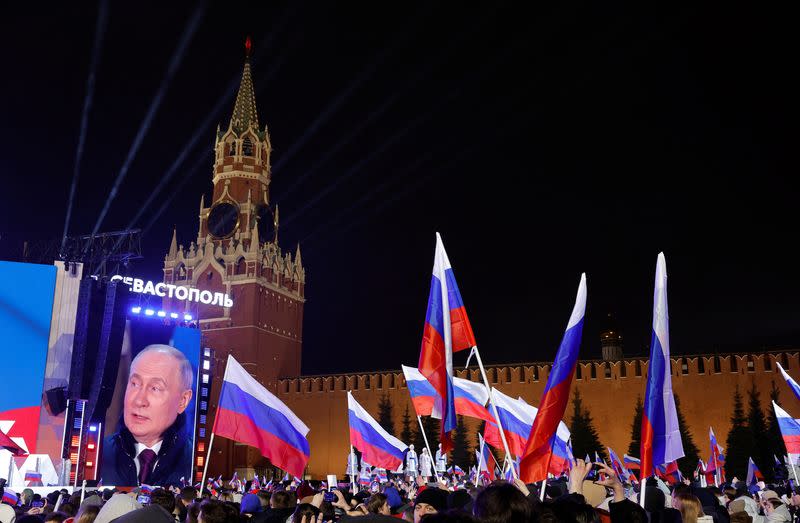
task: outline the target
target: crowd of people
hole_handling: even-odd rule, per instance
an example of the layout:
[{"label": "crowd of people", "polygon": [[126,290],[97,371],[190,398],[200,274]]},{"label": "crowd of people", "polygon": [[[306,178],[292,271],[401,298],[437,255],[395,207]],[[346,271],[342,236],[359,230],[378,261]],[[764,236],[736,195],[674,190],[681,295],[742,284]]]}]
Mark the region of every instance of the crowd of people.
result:
[{"label": "crowd of people", "polygon": [[[738,523],[796,522],[800,516],[800,488],[795,493],[792,483],[748,486],[737,480],[718,486],[703,487],[687,480],[669,486],[657,477],[646,481],[644,507],[640,503],[639,486],[622,482],[613,469],[602,463],[592,463],[577,459],[566,477],[549,479],[542,494],[540,484],[525,484],[519,480],[497,480],[478,485],[462,476],[442,474],[437,481],[432,478],[399,476],[366,485],[342,482],[335,486],[319,481],[286,481],[264,485],[248,482],[240,488],[199,488],[188,486],[140,487],[127,491],[110,488],[79,491],[56,490],[43,497],[29,489],[20,493],[15,504],[8,504],[6,495],[0,507],[0,523],[292,523],[355,522],[384,521],[479,523],[547,522]],[[594,469],[596,480],[586,479]]]}]

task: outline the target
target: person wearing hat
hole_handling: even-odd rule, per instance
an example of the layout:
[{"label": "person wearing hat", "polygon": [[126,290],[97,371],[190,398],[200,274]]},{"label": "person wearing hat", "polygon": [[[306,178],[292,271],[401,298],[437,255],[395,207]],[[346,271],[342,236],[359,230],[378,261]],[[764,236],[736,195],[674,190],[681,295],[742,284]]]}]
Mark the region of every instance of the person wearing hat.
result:
[{"label": "person wearing hat", "polygon": [[448,492],[435,487],[429,487],[418,493],[414,501],[414,523],[420,523],[421,518],[426,515],[436,513],[447,509]]}]

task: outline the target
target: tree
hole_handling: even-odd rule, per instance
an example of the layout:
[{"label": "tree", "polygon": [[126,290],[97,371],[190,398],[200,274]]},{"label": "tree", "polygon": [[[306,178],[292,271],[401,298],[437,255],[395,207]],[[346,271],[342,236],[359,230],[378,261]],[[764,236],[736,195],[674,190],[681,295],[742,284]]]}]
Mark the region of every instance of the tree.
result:
[{"label": "tree", "polygon": [[[457,416],[457,425],[453,437],[453,448],[451,452],[451,463],[460,467],[466,471],[473,462],[469,445],[467,428],[462,416]],[[434,455],[437,450],[433,449]]]},{"label": "tree", "polygon": [[400,440],[407,444],[411,443],[413,440],[413,432],[411,426],[411,416],[410,418],[408,403],[406,406],[401,422],[401,427],[402,427]]},{"label": "tree", "polygon": [[752,458],[758,467],[765,475],[767,479],[771,479],[772,473],[770,465],[772,464],[771,454],[769,446],[765,444],[767,441],[767,429],[761,404],[760,398],[760,394],[756,387],[755,380],[751,381],[751,387],[748,392],[748,402],[747,425],[752,437],[752,441],[762,443],[753,446]]},{"label": "tree", "polygon": [[726,440],[725,468],[726,476],[729,479],[736,477],[743,480],[746,476],[749,457],[753,455],[755,448],[755,443],[752,437],[752,433],[747,424],[747,417],[745,416],[742,396],[737,385],[734,395],[733,410],[731,417],[731,429],[728,434]]},{"label": "tree", "polygon": [[[783,457],[786,453],[785,446],[774,409],[770,403],[768,411],[766,426],[766,440],[768,444],[770,453],[776,457]],[[781,459],[781,464],[775,464],[771,467],[765,467],[769,470],[772,470],[776,479],[780,478],[785,479],[788,477],[788,470]],[[770,399],[776,403],[779,403],[779,391],[774,380],[771,382]],[[774,460],[772,456],[768,456]]]},{"label": "tree", "polygon": [[[431,446],[431,450],[433,453],[432,459],[435,458],[435,453],[438,446],[440,431],[440,420],[434,418],[430,416],[422,416],[422,426],[424,427],[425,433]],[[415,451],[419,454],[421,454],[423,448],[425,448],[425,441],[422,434],[417,428],[414,439]]]},{"label": "tree", "polygon": [[578,390],[576,390],[573,399],[573,414],[570,426],[571,437],[574,456],[577,458],[581,458],[588,454],[593,460],[595,451],[602,459],[606,460],[606,453],[604,448],[600,442],[597,432],[593,425],[593,421],[590,412],[584,407]]},{"label": "tree", "polygon": [[640,453],[641,429],[643,412],[643,404],[641,395],[638,395],[635,407],[633,421],[631,427],[631,442],[629,446],[627,454],[630,456],[639,457]]},{"label": "tree", "polygon": [[378,424],[391,435],[395,435],[393,416],[393,406],[387,394],[384,394],[379,401],[378,410]]},{"label": "tree", "polygon": [[684,457],[678,459],[678,465],[684,477],[691,477],[697,467],[700,458],[698,449],[694,442],[691,434],[681,410],[679,397],[676,394],[674,397],[678,422],[684,453]]}]

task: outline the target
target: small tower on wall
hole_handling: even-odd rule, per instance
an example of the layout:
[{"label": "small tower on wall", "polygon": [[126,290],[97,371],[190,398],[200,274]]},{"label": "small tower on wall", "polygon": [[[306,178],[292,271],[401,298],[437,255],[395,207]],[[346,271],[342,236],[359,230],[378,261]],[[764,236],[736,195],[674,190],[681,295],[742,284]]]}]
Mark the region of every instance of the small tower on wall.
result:
[{"label": "small tower on wall", "polygon": [[[231,354],[265,387],[274,391],[279,377],[299,376],[301,367],[303,314],[306,273],[301,261],[299,244],[293,252],[284,252],[278,244],[278,206],[271,203],[269,191],[271,176],[271,145],[267,125],[260,128],[250,65],[250,41],[248,37],[241,83],[227,128],[218,128],[214,138],[213,191],[210,200],[200,196],[198,235],[187,246],[180,245],[175,230],[164,263],[164,283],[190,288],[189,296],[214,297],[212,301],[179,300],[176,296],[162,298],[164,310],[187,313],[198,320],[204,346],[214,350],[213,382],[209,392],[208,427],[198,426],[198,434],[210,434],[227,354]],[[238,466],[253,466],[253,453],[234,451],[232,445],[222,445],[224,459],[216,455],[218,444],[214,442],[215,455],[208,470],[229,471]],[[215,297],[228,294],[232,302],[228,308]]]},{"label": "small tower on wall", "polygon": [[607,316],[606,326],[600,336],[601,342],[602,357],[604,361],[618,361],[623,359],[623,337],[610,312]]}]

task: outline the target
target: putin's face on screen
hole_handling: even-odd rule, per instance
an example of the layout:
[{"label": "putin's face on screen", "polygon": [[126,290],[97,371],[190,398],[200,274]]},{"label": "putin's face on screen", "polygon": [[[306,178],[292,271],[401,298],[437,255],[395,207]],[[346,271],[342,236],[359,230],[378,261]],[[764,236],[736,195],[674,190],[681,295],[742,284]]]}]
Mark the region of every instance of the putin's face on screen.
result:
[{"label": "putin's face on screen", "polygon": [[124,398],[124,424],[137,441],[150,447],[162,439],[162,435],[175,421],[178,415],[186,409],[192,397],[191,380],[187,382],[180,357],[168,351],[162,350],[148,350],[149,346],[133,360]]}]

